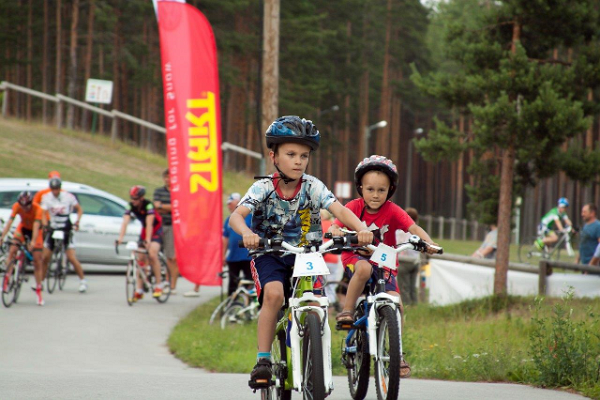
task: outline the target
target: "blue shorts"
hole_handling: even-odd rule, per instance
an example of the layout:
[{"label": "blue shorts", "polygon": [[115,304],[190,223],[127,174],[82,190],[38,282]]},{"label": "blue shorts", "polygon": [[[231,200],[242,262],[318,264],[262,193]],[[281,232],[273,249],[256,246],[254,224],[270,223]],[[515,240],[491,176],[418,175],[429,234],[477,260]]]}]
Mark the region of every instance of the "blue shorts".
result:
[{"label": "blue shorts", "polygon": [[[370,263],[369,259],[358,254],[351,254],[353,255],[344,258],[345,274],[351,279],[354,273],[355,264],[359,261],[362,260],[366,261]],[[388,268],[384,268],[385,290],[400,293],[399,288],[395,277]],[[376,283],[378,278],[378,272],[376,267],[372,264],[372,273],[369,282],[367,282],[366,286],[370,284]]]},{"label": "blue shorts", "polygon": [[[291,284],[290,280],[292,276],[295,259],[295,255],[289,255],[281,257],[268,254],[256,258],[251,261],[251,270],[259,301],[262,305],[262,289],[267,283],[275,281],[283,283],[284,289],[284,296],[286,299],[290,296]],[[313,282],[314,293],[321,296],[324,285],[323,276],[316,276]]]}]

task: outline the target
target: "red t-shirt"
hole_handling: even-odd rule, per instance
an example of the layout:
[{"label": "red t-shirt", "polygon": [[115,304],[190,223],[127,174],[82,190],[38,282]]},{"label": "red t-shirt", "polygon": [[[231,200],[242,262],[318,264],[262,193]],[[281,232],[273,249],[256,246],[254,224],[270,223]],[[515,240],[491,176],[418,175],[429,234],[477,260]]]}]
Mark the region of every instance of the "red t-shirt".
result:
[{"label": "red t-shirt", "polygon": [[[412,219],[401,207],[388,200],[375,214],[371,214],[366,211],[364,199],[359,198],[349,202],[346,206],[350,210],[365,223],[370,231],[373,231],[375,238],[387,245],[392,246],[396,245],[396,238],[395,234],[398,229],[408,232],[409,227],[415,223]],[[352,256],[353,253],[345,252],[342,256],[342,261],[346,264],[344,260],[347,257]],[[341,227],[345,227],[340,221],[336,219],[335,224]]]}]

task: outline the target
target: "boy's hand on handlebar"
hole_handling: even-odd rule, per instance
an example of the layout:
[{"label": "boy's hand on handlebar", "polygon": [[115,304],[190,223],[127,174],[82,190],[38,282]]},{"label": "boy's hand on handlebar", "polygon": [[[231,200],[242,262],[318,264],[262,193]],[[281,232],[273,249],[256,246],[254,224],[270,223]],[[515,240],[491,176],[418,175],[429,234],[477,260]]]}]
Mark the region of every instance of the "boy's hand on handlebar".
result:
[{"label": "boy's hand on handlebar", "polygon": [[331,236],[337,236],[339,237],[344,236],[344,232],[338,227],[334,227],[333,226],[327,231],[333,235]]},{"label": "boy's hand on handlebar", "polygon": [[359,246],[363,246],[370,245],[373,241],[373,232],[368,230],[363,230],[357,233],[358,240],[358,244]]},{"label": "boy's hand on handlebar", "polygon": [[257,234],[253,233],[246,233],[248,234],[244,234],[242,238],[243,238],[244,246],[248,249],[255,249],[259,247],[259,244],[260,238]]}]

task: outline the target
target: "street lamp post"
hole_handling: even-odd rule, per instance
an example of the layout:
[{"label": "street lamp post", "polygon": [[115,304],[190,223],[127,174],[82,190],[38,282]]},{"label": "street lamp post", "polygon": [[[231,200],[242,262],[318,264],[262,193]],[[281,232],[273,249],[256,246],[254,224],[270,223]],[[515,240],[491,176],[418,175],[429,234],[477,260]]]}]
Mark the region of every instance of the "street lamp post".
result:
[{"label": "street lamp post", "polygon": [[371,133],[371,131],[376,130],[374,129],[382,128],[387,126],[387,122],[386,120],[382,120],[370,126],[365,127],[364,142],[364,158],[370,157],[369,156],[369,144]]},{"label": "street lamp post", "polygon": [[[412,160],[413,146],[413,138],[410,138],[408,143],[407,166],[406,186],[405,191],[405,201],[404,206],[405,208],[410,206],[411,192],[412,165],[413,164]],[[413,133],[416,135],[419,135],[423,133],[423,128],[416,128]]]}]

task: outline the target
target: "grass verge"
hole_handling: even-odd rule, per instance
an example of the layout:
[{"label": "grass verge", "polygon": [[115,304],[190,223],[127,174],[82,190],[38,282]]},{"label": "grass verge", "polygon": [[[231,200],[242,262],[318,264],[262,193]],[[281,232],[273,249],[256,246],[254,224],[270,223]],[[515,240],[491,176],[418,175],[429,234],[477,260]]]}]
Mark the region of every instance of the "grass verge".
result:
[{"label": "grass verge", "polygon": [[[465,381],[516,382],[548,387],[569,387],[593,398],[600,398],[600,389],[597,378],[600,343],[590,316],[600,313],[600,301],[596,299],[546,299],[540,302],[531,297],[510,297],[503,302],[491,297],[445,307],[432,307],[425,305],[407,307],[404,338],[404,347],[415,378],[424,378]],[[174,329],[168,341],[169,348],[177,357],[192,366],[205,368],[211,371],[249,373],[254,364],[256,355],[256,324],[231,327],[224,331],[217,325],[209,325],[208,320],[219,299],[200,306],[181,321]],[[584,382],[556,384],[540,380],[540,357],[546,361],[553,356],[544,357],[545,344],[536,348],[534,338],[537,333],[555,342],[561,340],[551,336],[552,332],[558,332],[558,337],[572,337],[568,330],[588,332],[588,339],[585,343],[587,357],[595,374]],[[344,334],[334,330],[332,325],[332,354],[334,374],[345,375],[346,371],[340,361],[340,350]],[[567,318],[572,321],[572,328],[556,328],[556,323]],[[568,316],[556,314],[556,306],[564,307],[569,311]],[[565,368],[567,364],[561,361],[550,367],[550,371]],[[581,356],[568,351],[560,357]]]}]

